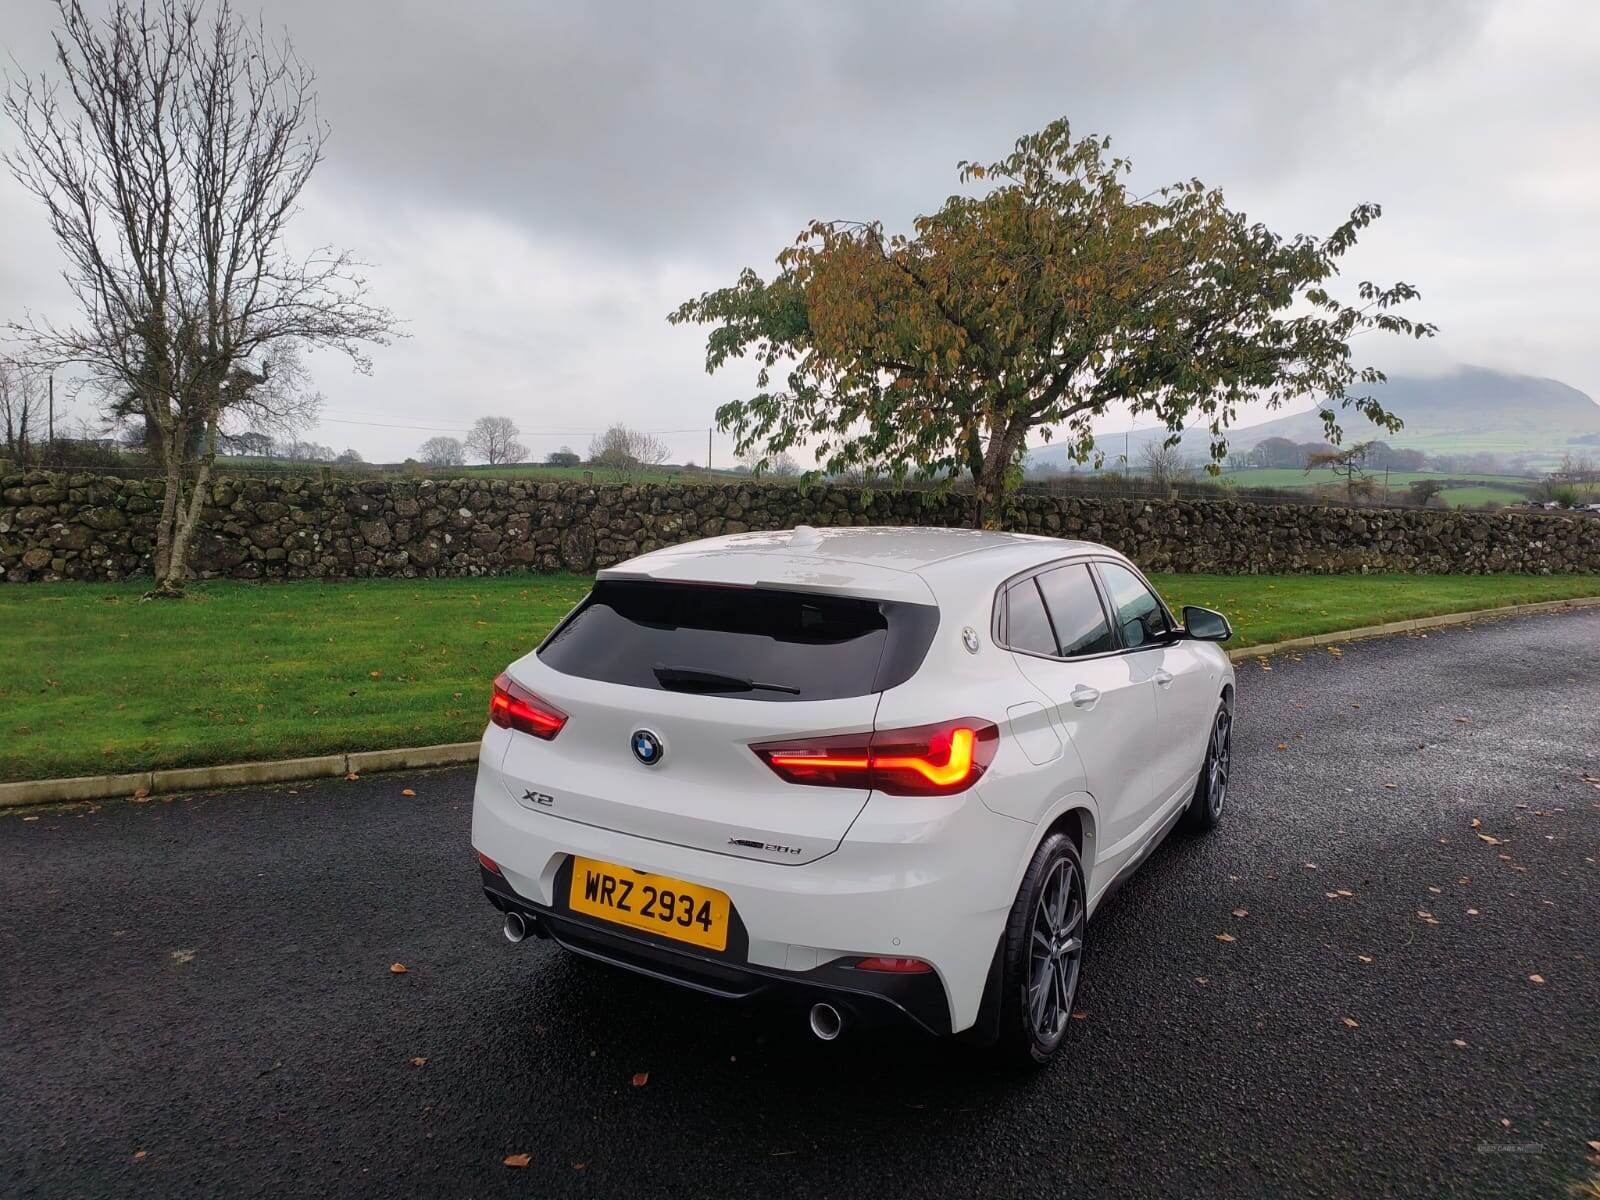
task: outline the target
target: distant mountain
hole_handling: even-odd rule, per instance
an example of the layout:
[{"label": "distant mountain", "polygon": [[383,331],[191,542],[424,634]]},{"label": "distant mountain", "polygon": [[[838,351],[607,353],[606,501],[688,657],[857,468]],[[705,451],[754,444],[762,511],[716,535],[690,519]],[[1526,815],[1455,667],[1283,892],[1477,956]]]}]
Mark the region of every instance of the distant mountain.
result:
[{"label": "distant mountain", "polygon": [[[1534,469],[1550,466],[1564,454],[1592,454],[1600,444],[1600,406],[1583,392],[1554,380],[1465,366],[1442,376],[1394,376],[1372,391],[1386,407],[1404,420],[1404,428],[1392,435],[1346,409],[1340,416],[1344,444],[1378,438],[1397,448],[1411,448],[1433,455],[1496,454]],[[1229,430],[1227,437],[1230,450],[1248,450],[1267,437],[1282,437],[1298,442],[1323,441],[1322,423],[1313,410]],[[1184,453],[1203,462],[1208,456],[1209,436],[1205,430],[1190,430],[1180,444]],[[1069,466],[1064,446],[1046,445],[1033,449],[1029,463]],[[1126,440],[1135,462],[1143,443],[1166,436],[1166,430],[1136,430]],[[1108,434],[1098,440],[1109,461],[1124,453],[1124,435]]]}]

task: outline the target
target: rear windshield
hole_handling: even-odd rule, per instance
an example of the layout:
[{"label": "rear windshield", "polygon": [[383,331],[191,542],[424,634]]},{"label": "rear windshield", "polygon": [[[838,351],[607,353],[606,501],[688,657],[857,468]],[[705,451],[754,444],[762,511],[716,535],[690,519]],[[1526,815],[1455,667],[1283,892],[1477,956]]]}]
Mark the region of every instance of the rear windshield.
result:
[{"label": "rear windshield", "polygon": [[582,606],[549,637],[537,653],[546,665],[565,674],[630,686],[769,701],[816,700],[866,695],[905,682],[921,664],[937,625],[937,610],[931,606],[830,597],[769,589],[610,581],[600,581]]}]

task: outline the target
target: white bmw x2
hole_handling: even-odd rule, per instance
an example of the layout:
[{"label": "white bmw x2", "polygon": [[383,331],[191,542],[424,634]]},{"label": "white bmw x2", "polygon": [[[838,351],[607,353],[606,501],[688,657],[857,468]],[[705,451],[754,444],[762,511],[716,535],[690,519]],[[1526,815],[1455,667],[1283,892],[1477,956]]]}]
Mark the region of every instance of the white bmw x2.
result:
[{"label": "white bmw x2", "polygon": [[665,548],[599,572],[593,591],[543,642],[497,678],[478,768],[472,830],[484,888],[513,943],[535,933],[574,952],[717,996],[785,995],[808,1013],[811,1031],[829,1041],[852,1025],[894,1018],[940,1035],[964,1032],[1042,1063],[1062,1042],[1079,977],[1086,926],[1099,901],[1179,822],[1202,832],[1219,823],[1228,786],[1235,674],[1217,643],[1231,635],[1221,614],[1189,607],[1181,626],[1127,558],[1096,544],[967,529],[799,527],[791,531],[739,534]]}]

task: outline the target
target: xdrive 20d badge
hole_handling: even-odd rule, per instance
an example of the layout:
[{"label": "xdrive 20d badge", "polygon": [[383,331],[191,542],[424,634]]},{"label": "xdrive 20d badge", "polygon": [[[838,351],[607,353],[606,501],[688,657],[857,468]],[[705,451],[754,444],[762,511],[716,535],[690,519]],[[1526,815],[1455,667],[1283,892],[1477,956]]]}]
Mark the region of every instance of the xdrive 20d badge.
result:
[{"label": "xdrive 20d badge", "polygon": [[576,952],[717,996],[790,1000],[825,1041],[872,1022],[904,1021],[937,1035],[962,1034],[1040,1063],[1057,1051],[1069,1024],[1090,920],[1103,896],[1176,826],[1203,833],[1222,820],[1228,793],[1235,700],[1233,671],[1218,644],[1231,634],[1222,615],[1190,606],[1176,620],[1133,563],[1103,545],[966,529],[806,528],[736,535],[656,551],[600,572],[592,592],[542,643],[496,679],[477,777],[472,830],[483,886],[512,943],[534,933]]}]

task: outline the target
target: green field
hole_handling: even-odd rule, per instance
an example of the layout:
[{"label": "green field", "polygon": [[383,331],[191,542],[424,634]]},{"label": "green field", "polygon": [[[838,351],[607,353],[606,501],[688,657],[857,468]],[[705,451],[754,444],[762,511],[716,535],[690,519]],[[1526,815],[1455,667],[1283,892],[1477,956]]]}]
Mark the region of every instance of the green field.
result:
[{"label": "green field", "polygon": [[[1335,484],[1340,482],[1332,473],[1324,469],[1308,473],[1301,469],[1287,468],[1252,468],[1226,472],[1218,478],[1241,488],[1257,487],[1290,488]],[[1376,470],[1371,477],[1380,487],[1386,480],[1392,489],[1403,488],[1418,480],[1463,480],[1478,483],[1494,483],[1528,485],[1535,481],[1527,477],[1498,474],[1453,473],[1392,471],[1387,474]]]},{"label": "green field", "polygon": [[[1378,471],[1371,473],[1371,481],[1381,490],[1386,483],[1391,494],[1403,500],[1410,484],[1420,480],[1436,480],[1446,485],[1440,495],[1441,501],[1451,507],[1481,507],[1491,503],[1505,505],[1525,502],[1528,498],[1527,490],[1535,481],[1525,476],[1490,474],[1393,471],[1387,474]],[[1340,481],[1328,470],[1305,471],[1291,468],[1252,468],[1224,473],[1219,480],[1242,489],[1258,488],[1305,489],[1320,487],[1340,487]]]},{"label": "green field", "polygon": [[1486,486],[1470,486],[1447,489],[1440,493],[1441,499],[1452,508],[1472,508],[1483,507],[1491,503],[1506,505],[1525,504],[1529,498],[1527,493],[1502,487]]},{"label": "green field", "polygon": [[[478,579],[202,584],[183,602],[141,602],[139,584],[31,584],[0,587],[0,627],[6,630],[5,670],[0,676],[0,780],[92,774],[469,740],[482,730],[492,677],[505,665],[529,650],[589,586],[584,577],[520,575]],[[1154,582],[1175,607],[1189,602],[1219,609],[1233,618],[1239,646],[1438,613],[1600,593],[1600,576],[1162,576]]]}]

